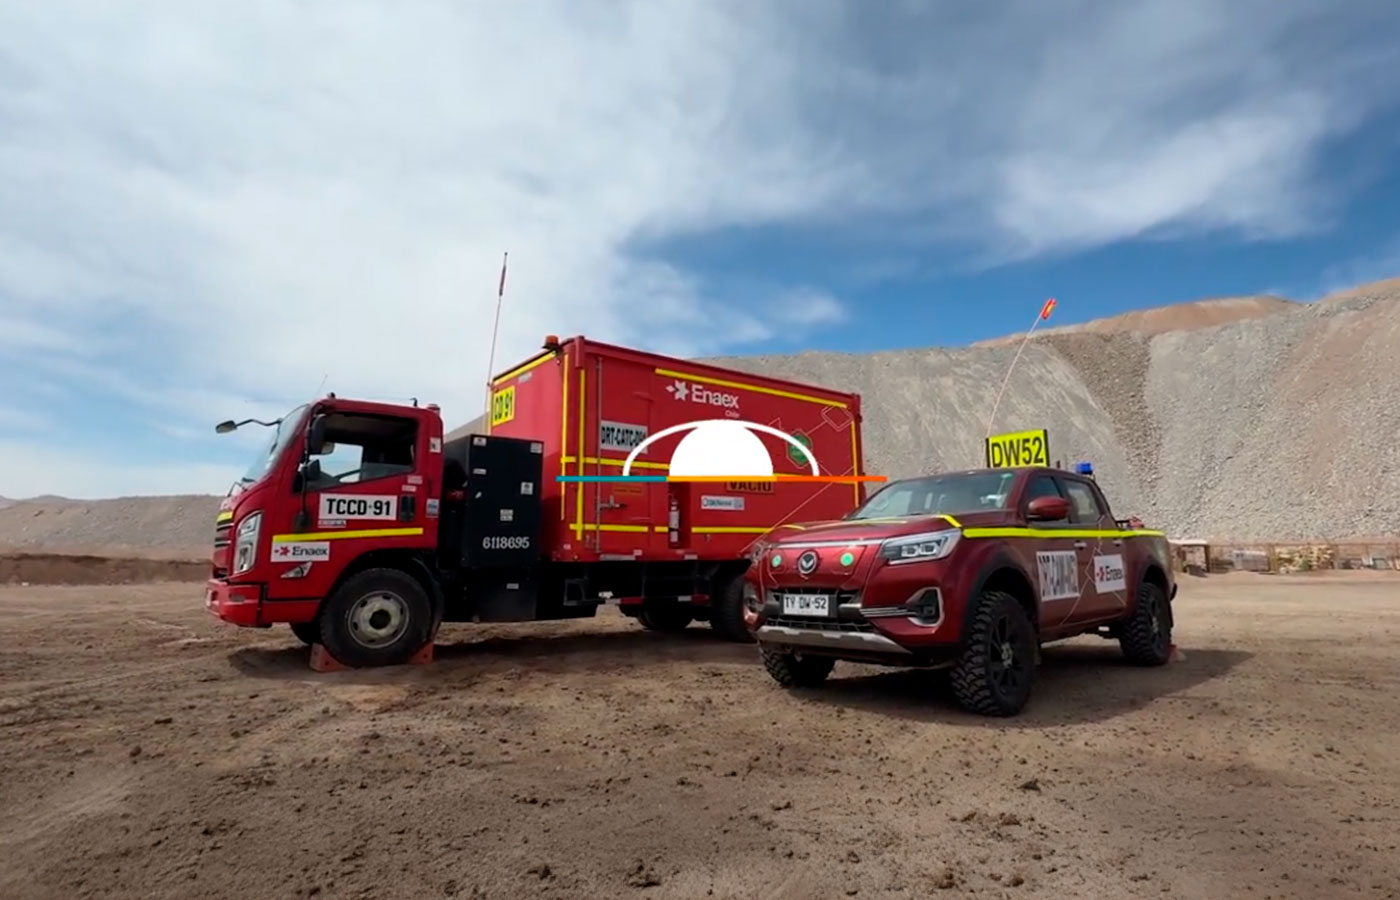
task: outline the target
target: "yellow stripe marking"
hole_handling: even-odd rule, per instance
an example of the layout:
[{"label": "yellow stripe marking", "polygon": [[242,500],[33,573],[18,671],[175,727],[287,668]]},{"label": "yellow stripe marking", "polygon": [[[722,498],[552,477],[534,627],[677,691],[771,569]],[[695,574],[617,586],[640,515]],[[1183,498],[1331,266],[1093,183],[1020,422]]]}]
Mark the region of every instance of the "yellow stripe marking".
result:
[{"label": "yellow stripe marking", "polygon": [[817,397],[763,386],[693,374],[662,368],[656,368],[654,373],[662,376],[752,391],[819,404],[825,406],[832,406],[844,409],[848,406],[845,402]]},{"label": "yellow stripe marking", "polygon": [[231,521],[233,517],[233,513],[230,511],[222,511],[217,514],[216,519],[216,524],[221,524],[224,522]]},{"label": "yellow stripe marking", "polygon": [[1049,529],[1022,527],[971,527],[963,530],[963,536],[970,538],[1027,538],[1050,539],[1058,538],[1113,539],[1132,537],[1165,537],[1165,532],[1152,530]]},{"label": "yellow stripe marking", "polygon": [[508,372],[493,379],[492,384],[493,388],[499,384],[517,377],[549,361],[557,356],[557,351],[550,350]]},{"label": "yellow stripe marking", "polygon": [[[584,456],[585,446],[586,391],[586,369],[579,368],[579,412],[578,435],[578,454],[580,458]],[[575,527],[576,539],[581,541],[583,529],[584,489],[585,485],[581,481],[577,489],[577,510]],[[583,475],[583,464],[580,462],[578,474]]]},{"label": "yellow stripe marking", "polygon": [[[563,400],[561,408],[560,476],[568,476],[567,465],[573,459],[566,455],[567,447],[569,401],[569,374],[568,355],[566,352],[563,356]],[[564,483],[561,490],[560,501],[560,521],[567,521],[567,503],[568,483]]]},{"label": "yellow stripe marking", "polygon": [[[591,456],[583,458],[582,462],[588,464],[599,464],[609,466],[622,467],[625,463],[625,459],[600,458]],[[632,468],[641,468],[665,470],[669,468],[669,463],[654,462],[635,460],[632,464]],[[572,456],[566,456],[564,462],[576,462],[579,458]],[[578,474],[582,474],[581,467]]]},{"label": "yellow stripe marking", "polygon": [[[851,427],[852,469],[852,475],[858,477],[860,474],[859,468],[858,437],[854,417],[852,417]],[[858,507],[861,502],[861,486],[859,482],[852,482],[854,502]]]},{"label": "yellow stripe marking", "polygon": [[320,541],[342,539],[419,536],[425,533],[423,527],[411,528],[377,529],[345,531],[314,532],[299,534],[284,534],[274,535],[271,539],[273,543],[284,543],[316,540]]},{"label": "yellow stripe marking", "polygon": [[[663,525],[652,525],[598,524],[575,522],[574,529],[582,531],[621,532],[630,533],[645,533],[649,531],[663,534],[668,532],[668,527]],[[692,533],[703,534],[761,534],[773,530],[769,527],[755,526],[742,527],[738,526],[720,526],[710,527],[698,526],[691,529]]]}]

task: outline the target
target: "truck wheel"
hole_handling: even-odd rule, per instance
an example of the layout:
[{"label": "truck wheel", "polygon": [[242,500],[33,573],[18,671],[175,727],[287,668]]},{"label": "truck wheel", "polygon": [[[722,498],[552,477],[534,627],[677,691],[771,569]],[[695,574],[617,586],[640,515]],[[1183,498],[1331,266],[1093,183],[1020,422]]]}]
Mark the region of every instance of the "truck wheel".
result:
[{"label": "truck wheel", "polygon": [[367,667],[403,664],[431,638],[433,623],[432,605],[422,586],[408,574],[394,569],[375,568],[363,571],[346,580],[327,600],[320,619],[320,641],[335,659],[350,667]]},{"label": "truck wheel", "polygon": [[1037,637],[1027,614],[1014,597],[1000,591],[985,591],[978,598],[970,613],[967,643],[960,657],[948,673],[948,680],[957,701],[964,709],[980,715],[1005,717],[1017,714],[1026,705],[1031,692],[1037,649]]},{"label": "truck wheel", "polygon": [[744,643],[752,643],[755,639],[744,619],[744,599],[743,594],[744,576],[741,574],[716,584],[710,600],[710,621],[712,629],[729,641]]},{"label": "truck wheel", "polygon": [[1169,660],[1171,643],[1171,622],[1162,591],[1158,586],[1149,582],[1143,582],[1138,589],[1136,607],[1132,616],[1121,624],[1119,640],[1124,656],[1130,663],[1141,666],[1161,666]]},{"label": "truck wheel", "polygon": [[836,660],[830,657],[801,655],[791,650],[782,647],[760,644],[760,649],[765,668],[772,678],[786,688],[803,687],[814,687],[825,681],[833,671]]},{"label": "truck wheel", "polygon": [[676,633],[686,630],[694,618],[690,609],[675,601],[645,604],[637,616],[638,621],[648,630],[671,633]]},{"label": "truck wheel", "polygon": [[293,634],[304,644],[311,645],[320,641],[320,628],[318,620],[313,622],[295,623],[291,623],[290,627]]}]

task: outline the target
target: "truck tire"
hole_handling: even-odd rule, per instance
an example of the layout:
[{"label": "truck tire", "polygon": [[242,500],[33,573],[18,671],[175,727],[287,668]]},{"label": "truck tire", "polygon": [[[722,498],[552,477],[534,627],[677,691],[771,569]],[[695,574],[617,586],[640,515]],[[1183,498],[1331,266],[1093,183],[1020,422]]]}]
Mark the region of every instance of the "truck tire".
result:
[{"label": "truck tire", "polygon": [[801,655],[784,647],[760,644],[760,650],[765,668],[772,678],[785,688],[815,687],[825,681],[833,671],[836,660],[830,657]]},{"label": "truck tire", "polygon": [[1121,624],[1119,639],[1120,646],[1126,659],[1132,664],[1142,666],[1161,666],[1170,659],[1171,637],[1171,622],[1163,592],[1157,585],[1145,581],[1138,588],[1136,606],[1132,615]]},{"label": "truck tire", "polygon": [[752,643],[755,639],[744,619],[743,575],[741,574],[715,584],[714,591],[710,599],[710,621],[712,629],[725,639],[733,642]]},{"label": "truck tire", "polygon": [[320,616],[320,641],[335,659],[350,667],[368,667],[403,664],[432,638],[433,610],[429,597],[417,580],[397,569],[373,568],[356,574],[345,581],[327,600]]},{"label": "truck tire", "polygon": [[986,716],[1003,717],[1017,715],[1029,700],[1034,675],[1037,650],[1036,633],[1025,611],[1013,596],[999,591],[983,591],[969,611],[968,639],[960,656],[948,674],[948,681],[957,702],[967,711]]},{"label": "truck tire", "polygon": [[291,623],[290,627],[293,634],[304,644],[311,645],[320,642],[320,626],[318,621],[298,623]]},{"label": "truck tire", "polygon": [[648,630],[669,633],[677,633],[685,630],[694,620],[693,612],[687,606],[675,601],[644,604],[637,616],[638,621]]}]

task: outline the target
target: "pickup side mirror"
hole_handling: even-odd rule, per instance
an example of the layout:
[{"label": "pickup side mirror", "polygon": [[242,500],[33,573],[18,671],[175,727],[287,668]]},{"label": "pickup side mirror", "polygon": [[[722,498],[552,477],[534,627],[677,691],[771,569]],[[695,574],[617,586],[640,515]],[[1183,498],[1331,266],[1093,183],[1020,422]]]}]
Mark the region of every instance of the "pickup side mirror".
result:
[{"label": "pickup side mirror", "polygon": [[1059,521],[1068,518],[1070,510],[1070,504],[1067,499],[1060,497],[1039,497],[1030,501],[1027,508],[1027,519],[1031,521]]},{"label": "pickup side mirror", "polygon": [[326,424],[324,415],[318,415],[312,420],[307,437],[307,454],[311,456],[322,455],[326,452]]}]

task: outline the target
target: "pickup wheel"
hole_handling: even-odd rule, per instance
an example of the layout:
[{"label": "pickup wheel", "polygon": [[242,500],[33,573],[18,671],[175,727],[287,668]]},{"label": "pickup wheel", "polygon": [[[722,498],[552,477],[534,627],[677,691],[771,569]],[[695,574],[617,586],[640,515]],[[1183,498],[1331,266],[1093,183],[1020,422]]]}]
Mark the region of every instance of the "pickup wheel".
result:
[{"label": "pickup wheel", "polygon": [[744,575],[740,574],[715,584],[710,607],[710,621],[712,629],[727,640],[742,643],[752,643],[755,639],[745,622],[743,589],[744,585]]},{"label": "pickup wheel", "polygon": [[836,660],[830,657],[801,655],[785,647],[761,644],[760,649],[765,668],[772,678],[784,687],[791,688],[814,687],[825,681],[833,671]]},{"label": "pickup wheel", "polygon": [[675,633],[683,631],[690,625],[694,618],[690,609],[676,601],[665,601],[667,602],[645,604],[637,616],[638,621],[648,630],[662,632]]},{"label": "pickup wheel", "polygon": [[422,586],[408,574],[395,569],[373,568],[356,574],[345,581],[327,600],[320,618],[320,641],[336,660],[349,667],[368,667],[403,664],[430,640],[434,626],[432,604]]},{"label": "pickup wheel", "polygon": [[318,620],[313,622],[295,623],[291,623],[290,627],[293,634],[304,644],[311,645],[320,642],[320,628]]},{"label": "pickup wheel", "polygon": [[1121,626],[1119,640],[1125,658],[1132,664],[1142,666],[1161,666],[1170,659],[1171,637],[1171,622],[1163,592],[1159,586],[1145,581],[1138,588],[1136,606],[1131,617],[1124,621]]},{"label": "pickup wheel", "polygon": [[1013,596],[999,591],[984,591],[971,609],[967,643],[961,655],[948,674],[949,684],[957,701],[964,709],[980,715],[1003,717],[1017,715],[1029,700],[1037,656],[1037,636],[1025,611]]}]

